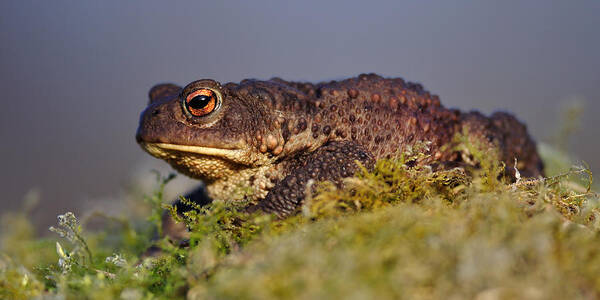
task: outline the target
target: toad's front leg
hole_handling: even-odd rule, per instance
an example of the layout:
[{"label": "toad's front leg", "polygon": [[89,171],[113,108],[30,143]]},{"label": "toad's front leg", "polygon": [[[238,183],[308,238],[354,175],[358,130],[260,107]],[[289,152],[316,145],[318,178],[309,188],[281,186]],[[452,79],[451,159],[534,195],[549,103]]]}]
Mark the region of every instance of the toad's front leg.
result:
[{"label": "toad's front leg", "polygon": [[361,146],[353,142],[343,141],[339,142],[335,141],[327,143],[315,151],[308,154],[297,156],[292,164],[294,166],[287,175],[272,188],[264,199],[261,200],[253,209],[259,209],[269,213],[273,213],[282,218],[295,213],[302,204],[305,198],[305,194],[306,186],[310,180],[321,181],[331,181],[340,186],[343,178],[353,176],[358,169],[358,163],[368,168],[372,168],[375,162],[373,156]]}]

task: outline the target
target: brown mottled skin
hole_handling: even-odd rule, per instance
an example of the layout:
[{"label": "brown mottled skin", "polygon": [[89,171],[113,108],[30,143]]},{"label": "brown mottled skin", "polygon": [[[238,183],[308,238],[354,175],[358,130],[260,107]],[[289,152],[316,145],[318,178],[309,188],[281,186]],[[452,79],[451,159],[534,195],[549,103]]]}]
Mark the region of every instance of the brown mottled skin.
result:
[{"label": "brown mottled skin", "polygon": [[[307,183],[312,179],[316,181],[329,180],[340,184],[343,178],[352,176],[357,169],[357,162],[370,168],[377,159],[393,157],[410,146],[429,141],[429,157],[417,163],[439,165],[474,164],[467,153],[458,151],[453,137],[467,127],[470,138],[496,149],[507,166],[513,166],[516,157],[521,176],[532,177],[541,176],[543,167],[534,142],[527,132],[526,127],[510,114],[499,112],[487,117],[477,112],[464,112],[443,107],[437,97],[424,90],[420,84],[411,83],[399,78],[383,78],[374,74],[362,74],[355,78],[314,84],[290,82],[275,78],[268,81],[250,80],[222,85],[212,80],[195,81],[183,88],[170,84],[156,85],[150,92],[150,103],[142,114],[136,138],[142,147],[152,155],[164,159],[183,174],[205,181],[210,199],[239,200],[245,196],[239,193],[241,187],[251,187],[255,207],[282,217],[296,212],[303,201]],[[202,88],[210,88],[221,96],[218,107],[206,116],[196,117],[188,112],[184,103],[187,95]],[[514,176],[514,169],[507,167],[507,173]],[[202,197],[192,194],[200,202],[206,201]]]}]

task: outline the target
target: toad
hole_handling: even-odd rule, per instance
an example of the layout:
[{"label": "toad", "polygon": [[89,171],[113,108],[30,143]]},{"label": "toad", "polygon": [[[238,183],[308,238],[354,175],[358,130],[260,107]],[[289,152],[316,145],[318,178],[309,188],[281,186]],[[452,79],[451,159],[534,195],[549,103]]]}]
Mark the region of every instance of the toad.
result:
[{"label": "toad", "polygon": [[[455,134],[468,131],[469,137],[497,150],[502,161],[509,167],[518,159],[517,169],[523,177],[542,176],[543,166],[534,141],[527,132],[526,126],[509,113],[497,112],[488,117],[478,112],[464,112],[444,107],[437,96],[428,92],[419,84],[406,81],[400,78],[384,78],[374,74],[362,74],[356,77],[343,80],[317,83],[291,82],[276,78],[267,81],[251,80],[224,84],[208,79],[195,81],[182,88],[173,84],[158,84],[149,91],[149,106],[142,112],[136,138],[141,147],[150,154],[167,162],[182,174],[204,181],[209,198],[233,201],[249,196],[255,204],[254,208],[283,217],[296,213],[304,201],[307,182],[312,181],[331,181],[341,185],[343,178],[353,176],[360,164],[368,168],[378,159],[395,157],[406,149],[419,143],[428,142],[426,157],[417,163],[423,165],[469,162],[469,154],[457,150]],[[251,188],[250,195],[239,195],[239,187]],[[198,190],[189,196],[192,200],[203,199]],[[514,175],[515,169],[507,167],[507,172]]]}]

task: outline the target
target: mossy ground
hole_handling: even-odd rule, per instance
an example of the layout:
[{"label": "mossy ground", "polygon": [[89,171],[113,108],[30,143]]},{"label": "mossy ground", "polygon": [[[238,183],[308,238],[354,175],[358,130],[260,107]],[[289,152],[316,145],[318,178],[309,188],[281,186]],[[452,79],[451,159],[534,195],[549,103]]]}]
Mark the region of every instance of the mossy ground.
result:
[{"label": "mossy ground", "polygon": [[[239,206],[218,202],[187,215],[182,219],[192,230],[189,248],[180,248],[165,240],[153,241],[163,204],[162,189],[170,178],[162,178],[156,191],[145,198],[146,220],[127,215],[117,218],[105,217],[101,231],[88,229],[86,220],[78,220],[71,214],[62,215],[55,230],[64,238],[36,238],[26,212],[7,214],[3,216],[0,264],[0,299],[25,299],[35,297],[110,299],[192,298],[196,299],[341,298],[370,299],[384,298],[503,299],[560,299],[600,297],[600,228],[597,197],[590,189],[591,175],[583,168],[569,169],[569,163],[548,148],[542,148],[550,175],[547,179],[510,183],[498,178],[502,166],[496,161],[487,161],[480,170],[467,173],[458,169],[436,172],[427,167],[406,167],[407,162],[419,158],[419,150],[409,151],[399,159],[379,161],[374,171],[362,171],[341,189],[327,183],[319,184],[317,195],[308,199],[300,215],[281,221],[262,215],[248,215],[238,212]],[[141,258],[141,253],[156,242],[165,254],[157,258]]]}]

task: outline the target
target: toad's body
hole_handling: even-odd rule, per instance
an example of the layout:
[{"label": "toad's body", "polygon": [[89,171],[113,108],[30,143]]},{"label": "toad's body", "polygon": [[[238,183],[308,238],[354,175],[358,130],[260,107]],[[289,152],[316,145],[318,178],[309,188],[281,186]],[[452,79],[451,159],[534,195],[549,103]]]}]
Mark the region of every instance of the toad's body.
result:
[{"label": "toad's body", "polygon": [[209,196],[214,199],[234,200],[240,187],[251,187],[261,209],[282,216],[292,214],[303,201],[305,188],[310,179],[340,181],[356,172],[357,162],[370,167],[376,159],[391,157],[418,143],[430,142],[428,157],[418,164],[468,162],[468,153],[457,152],[454,136],[468,127],[468,137],[498,150],[501,159],[509,166],[518,159],[518,168],[523,176],[539,176],[542,171],[542,164],[533,141],[527,133],[525,126],[507,113],[497,113],[488,118],[476,112],[464,113],[457,110],[444,108],[437,97],[424,90],[421,85],[370,74],[344,80],[314,84],[290,82],[274,79],[267,81],[245,80],[238,84],[230,83],[223,85],[211,80],[194,81],[184,88],[169,84],[155,86],[150,92],[150,104],[142,114],[137,139],[144,149],[154,156],[164,159],[181,172],[206,183]]}]

